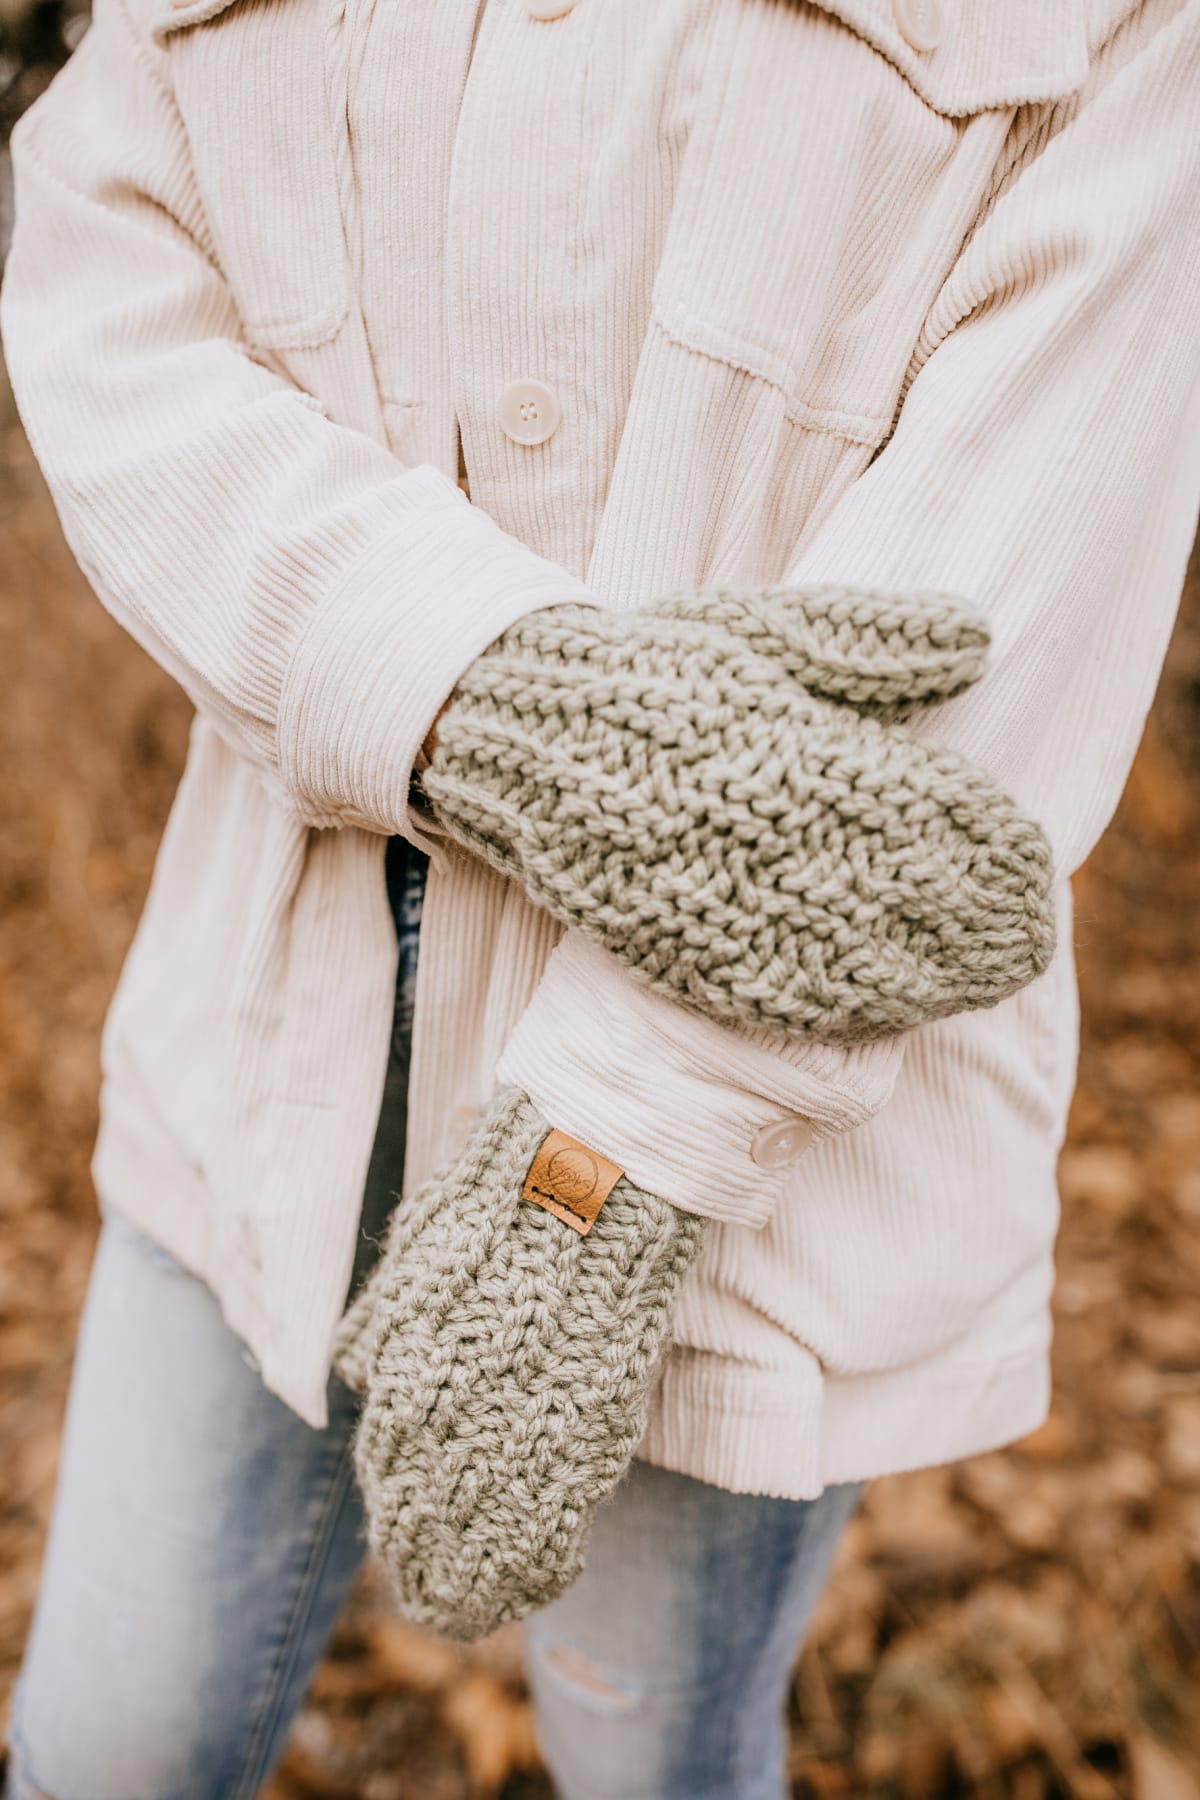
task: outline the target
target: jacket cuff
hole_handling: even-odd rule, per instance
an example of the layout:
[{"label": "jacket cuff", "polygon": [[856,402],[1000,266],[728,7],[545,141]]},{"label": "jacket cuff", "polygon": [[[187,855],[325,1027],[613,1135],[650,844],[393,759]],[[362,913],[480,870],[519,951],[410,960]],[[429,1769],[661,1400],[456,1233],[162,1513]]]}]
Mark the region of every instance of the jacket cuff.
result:
[{"label": "jacket cuff", "polygon": [[[570,931],[557,948],[527,1009],[507,1042],[498,1066],[499,1082],[521,1086],[546,1119],[618,1164],[633,1182],[684,1210],[753,1229],[764,1227],[791,1183],[803,1181],[803,1163],[816,1143],[866,1122],[890,1099],[903,1057],[899,1038],[850,1049],[792,1042],[773,1034],[719,1025],[635,982],[609,954]],[[800,1118],[813,1128],[808,1148],[782,1169],[761,1166],[752,1154],[759,1131]]]},{"label": "jacket cuff", "polygon": [[409,471],[404,482],[405,509],[373,538],[314,614],[298,643],[283,686],[278,713],[278,752],[281,776],[305,822],[317,826],[356,825],[375,832],[409,832],[409,787],[422,740],[462,673],[492,641],[523,614],[563,602],[597,603],[588,586],[509,536],[435,467],[423,465]]}]

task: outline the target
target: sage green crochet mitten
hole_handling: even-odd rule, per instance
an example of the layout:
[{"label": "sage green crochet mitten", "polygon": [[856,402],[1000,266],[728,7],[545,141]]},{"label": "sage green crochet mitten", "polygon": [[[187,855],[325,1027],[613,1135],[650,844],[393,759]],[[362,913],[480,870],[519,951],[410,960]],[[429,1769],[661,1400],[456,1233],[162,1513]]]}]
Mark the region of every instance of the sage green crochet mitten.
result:
[{"label": "sage green crochet mitten", "polygon": [[968,758],[909,732],[902,721],[916,706],[955,694],[982,674],[989,640],[986,624],[959,601],[939,594],[897,596],[846,589],[703,591],[623,614],[572,605],[524,616],[469,667],[444,710],[422,788],[435,817],[457,842],[521,884],[532,900],[608,949],[637,977],[710,1015],[831,1042],[863,1041],[1002,1000],[1045,970],[1053,952],[1052,858],[1043,832]]},{"label": "sage green crochet mitten", "polygon": [[[453,1162],[395,1211],[381,1261],[342,1321],[334,1358],[340,1375],[365,1398],[353,1452],[372,1544],[406,1616],[456,1638],[475,1639],[553,1599],[580,1574],[596,1506],[620,1480],[644,1431],[652,1382],[683,1276],[701,1248],[707,1221],[676,1209],[619,1176],[598,1207],[606,1166],[580,1146],[542,1148],[550,1129],[523,1093],[503,1092]],[[521,1196],[528,1179],[556,1210]]]}]

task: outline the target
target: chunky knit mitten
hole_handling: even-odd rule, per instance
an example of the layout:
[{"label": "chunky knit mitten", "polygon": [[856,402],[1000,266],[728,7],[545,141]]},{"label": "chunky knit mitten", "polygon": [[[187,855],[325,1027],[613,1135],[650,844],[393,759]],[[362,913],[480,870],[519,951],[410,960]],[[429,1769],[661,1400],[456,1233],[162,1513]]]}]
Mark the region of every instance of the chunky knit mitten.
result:
[{"label": "chunky knit mitten", "polygon": [[779,589],[704,591],[626,613],[570,605],[522,617],[467,670],[443,713],[422,787],[435,816],[455,840],[522,884],[530,899],[610,950],[633,974],[707,1014],[835,1043],[871,1039],[1002,1000],[1047,968],[1054,946],[1051,854],[1043,834],[985,774],[962,755],[910,734],[899,721],[918,704],[949,697],[981,676],[989,639],[985,623],[950,596]]},{"label": "chunky knit mitten", "polygon": [[[682,1278],[701,1247],[706,1222],[640,1190],[621,1175],[594,1210],[605,1184],[603,1162],[576,1145],[556,1151],[547,1125],[522,1093],[503,1092],[452,1163],[396,1210],[380,1263],[342,1322],[334,1360],[345,1381],[365,1395],[354,1451],[373,1546],[408,1617],[456,1638],[474,1639],[554,1598],[580,1574],[595,1507],[621,1478],[644,1431],[651,1384]],[[531,1183],[554,1209],[521,1196]]]}]

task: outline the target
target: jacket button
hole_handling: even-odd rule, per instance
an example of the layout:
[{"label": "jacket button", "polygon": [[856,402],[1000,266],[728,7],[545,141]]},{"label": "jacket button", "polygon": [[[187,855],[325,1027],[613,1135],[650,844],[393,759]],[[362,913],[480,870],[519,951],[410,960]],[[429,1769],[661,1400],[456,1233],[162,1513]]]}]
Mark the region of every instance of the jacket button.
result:
[{"label": "jacket button", "polygon": [[511,385],[501,394],[496,411],[501,429],[514,441],[525,446],[536,446],[547,440],[556,430],[561,420],[561,408],[557,397],[549,387],[537,380],[522,380]]},{"label": "jacket button", "polygon": [[795,1117],[764,1126],[756,1132],[751,1147],[751,1156],[757,1165],[770,1169],[783,1168],[796,1162],[808,1147],[814,1134],[812,1125],[803,1118]]},{"label": "jacket button", "polygon": [[935,50],[941,42],[944,32],[944,17],[942,0],[894,0],[894,12],[898,29],[912,49],[923,53]]},{"label": "jacket button", "polygon": [[527,0],[528,12],[532,18],[540,20],[551,20],[562,16],[571,11],[579,0]]}]

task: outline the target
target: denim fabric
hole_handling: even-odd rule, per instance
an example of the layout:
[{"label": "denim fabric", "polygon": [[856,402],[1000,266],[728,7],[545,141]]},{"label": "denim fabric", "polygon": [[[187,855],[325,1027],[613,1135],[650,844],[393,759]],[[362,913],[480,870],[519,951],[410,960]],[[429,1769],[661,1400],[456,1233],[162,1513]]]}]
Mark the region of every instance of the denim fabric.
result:
[{"label": "denim fabric", "polygon": [[388,896],[397,934],[399,951],[390,1055],[365,1188],[359,1236],[349,1291],[357,1290],[377,1256],[403,1175],[407,1125],[409,1068],[416,987],[418,941],[428,863],[427,856],[396,835],[388,840],[385,863]]},{"label": "denim fabric", "polygon": [[830,1487],[813,1503],[737,1494],[637,1462],[625,1481],[599,1513],[584,1575],[561,1599],[531,1617],[526,1625],[527,1661],[543,1751],[563,1800],[779,1800],[791,1790],[786,1778],[785,1706],[794,1660],[841,1534],[862,1491],[857,1483]]},{"label": "denim fabric", "polygon": [[[208,1289],[114,1214],[104,1222],[79,1339],[57,1494],[38,1604],[14,1705],[8,1800],[250,1800],[272,1769],[363,1553],[363,1524],[349,1453],[357,1403],[331,1379],[328,1428],[315,1432],[266,1390]],[[602,1512],[587,1573],[571,1592],[531,1624],[531,1674],[546,1751],[565,1800],[607,1796],[664,1800],[775,1800],[784,1791],[781,1710],[790,1665],[854,1492],[835,1488],[813,1505],[737,1496],[641,1465]],[[391,1059],[367,1184],[353,1285],[368,1271],[402,1175],[409,1041],[425,860],[396,841],[388,847],[388,881],[401,947]]]}]

